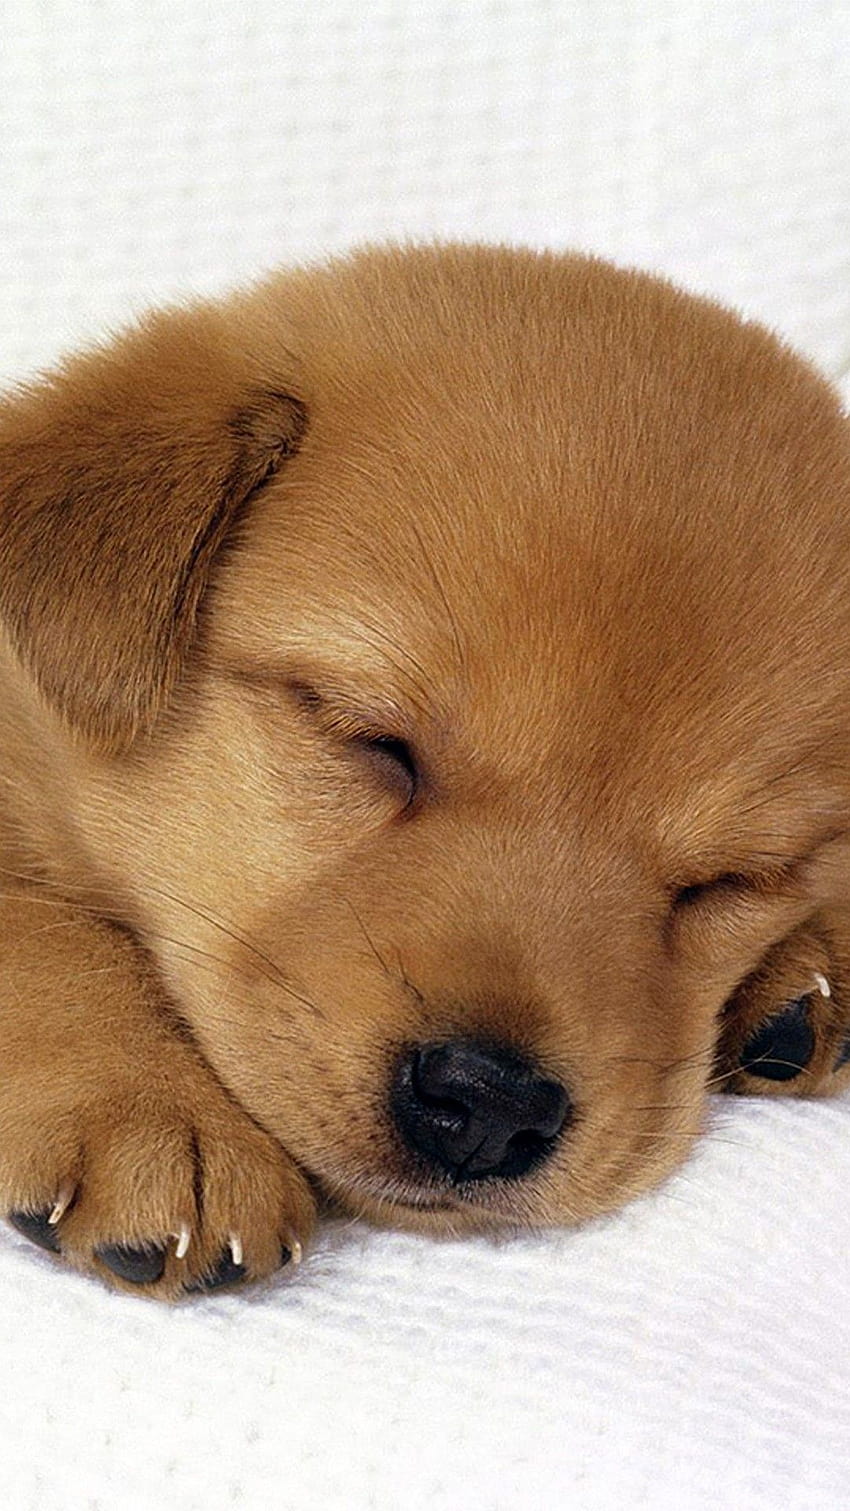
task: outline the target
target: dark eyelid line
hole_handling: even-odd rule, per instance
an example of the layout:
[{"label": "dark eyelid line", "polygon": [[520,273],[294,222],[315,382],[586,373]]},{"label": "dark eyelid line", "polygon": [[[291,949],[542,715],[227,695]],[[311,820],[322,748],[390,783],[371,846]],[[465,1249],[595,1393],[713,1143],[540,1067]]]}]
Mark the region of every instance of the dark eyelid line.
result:
[{"label": "dark eyelid line", "polygon": [[670,893],[670,903],[673,910],[683,910],[723,899],[754,897],[767,894],[770,890],[763,877],[758,878],[735,872],[725,872],[704,881],[672,886]]},{"label": "dark eyelid line", "polygon": [[315,718],[326,733],[343,739],[365,742],[376,740],[408,742],[406,722],[397,707],[389,702],[382,708],[376,700],[369,704],[357,705],[350,697],[330,689],[319,689],[314,684],[298,679],[286,679],[284,686],[296,703],[308,714]]},{"label": "dark eyelid line", "polygon": [[[845,836],[845,830],[833,828],[820,835],[801,852],[793,855],[770,855],[766,852],[751,857],[750,864],[720,872],[713,876],[689,883],[674,884],[671,893],[674,906],[686,906],[703,898],[708,899],[713,893],[718,896],[734,894],[764,895],[788,885],[826,846]],[[754,868],[760,865],[764,868],[760,871]]]},{"label": "dark eyelid line", "polygon": [[278,703],[284,698],[325,725],[335,724],[343,737],[368,738],[391,734],[399,739],[408,739],[408,720],[394,699],[388,696],[363,696],[354,689],[321,676],[295,671],[276,662],[240,661],[224,663],[219,669],[225,677],[263,697]]},{"label": "dark eyelid line", "polygon": [[333,697],[319,691],[314,684],[298,677],[288,681],[288,690],[305,711],[312,717],[326,735],[352,746],[358,746],[366,756],[383,757],[392,763],[398,774],[403,774],[411,785],[405,810],[411,809],[421,789],[421,771],[418,757],[410,741],[404,733],[397,732],[401,720],[392,716],[376,718],[373,710],[359,710],[337,703]]}]

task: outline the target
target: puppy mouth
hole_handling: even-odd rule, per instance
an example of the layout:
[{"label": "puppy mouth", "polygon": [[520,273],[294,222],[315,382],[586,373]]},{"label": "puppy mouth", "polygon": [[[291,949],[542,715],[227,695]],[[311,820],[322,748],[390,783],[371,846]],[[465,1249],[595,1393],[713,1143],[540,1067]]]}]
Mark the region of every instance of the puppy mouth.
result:
[{"label": "puppy mouth", "polygon": [[399,1194],[390,1190],[378,1199],[404,1209],[421,1212],[446,1212],[457,1211],[460,1206],[466,1207],[474,1204],[465,1199],[462,1191],[458,1190],[453,1196],[432,1194],[427,1192],[421,1193]]},{"label": "puppy mouth", "polygon": [[469,1205],[460,1192],[453,1196],[426,1191],[402,1191],[390,1184],[382,1185],[377,1183],[368,1190],[369,1197],[387,1206],[424,1214],[444,1212],[452,1212]]},{"label": "puppy mouth", "polygon": [[396,1224],[419,1231],[438,1233],[493,1233],[506,1229],[515,1230],[528,1225],[528,1218],[496,1202],[492,1205],[481,1197],[480,1183],[477,1192],[459,1187],[445,1194],[425,1189],[418,1193],[414,1190],[404,1191],[385,1185],[382,1190],[377,1183],[371,1188],[368,1200],[379,1222]]},{"label": "puppy mouth", "polygon": [[442,1231],[445,1223],[453,1227],[459,1223],[464,1230],[470,1223],[474,1231],[489,1230],[500,1227],[506,1219],[458,1193],[454,1200],[422,1195],[404,1195],[391,1191],[385,1191],[379,1195],[376,1189],[371,1195],[370,1199],[379,1221],[397,1223],[405,1227],[411,1224],[419,1231],[424,1224],[427,1231]]},{"label": "puppy mouth", "polygon": [[448,1202],[411,1199],[385,1198],[394,1206],[409,1210],[421,1212],[447,1212],[456,1210],[454,1204]]},{"label": "puppy mouth", "polygon": [[332,1199],[349,1206],[364,1197],[371,1203],[376,1203],[383,1208],[416,1214],[426,1217],[430,1215],[470,1213],[489,1221],[497,1220],[495,1214],[489,1213],[484,1205],[476,1201],[461,1187],[443,1190],[420,1188],[391,1180],[362,1177],[351,1183],[321,1182]]}]

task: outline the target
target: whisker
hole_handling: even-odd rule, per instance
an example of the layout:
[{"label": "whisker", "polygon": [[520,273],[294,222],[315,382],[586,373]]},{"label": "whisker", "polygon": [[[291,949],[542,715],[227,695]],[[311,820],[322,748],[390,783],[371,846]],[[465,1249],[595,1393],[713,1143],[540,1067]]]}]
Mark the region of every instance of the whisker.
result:
[{"label": "whisker", "polygon": [[721,1085],[730,1080],[737,1075],[742,1067],[736,1066],[726,1071],[717,1073],[708,1079],[706,1083],[706,1089],[710,1091],[714,1088]]},{"label": "whisker", "polygon": [[812,1078],[812,1071],[807,1067],[800,1067],[794,1062],[780,1059],[773,1055],[765,1054],[753,1060],[749,1060],[711,1078],[706,1083],[708,1090],[732,1078],[742,1071],[758,1073],[756,1067],[765,1062],[784,1066],[795,1069],[797,1075],[788,1079]]},{"label": "whisker", "polygon": [[385,973],[390,979],[394,979],[392,973],[380,954],[374,942],[368,932],[362,919],[359,915],[348,897],[344,897],[344,901],[353,914],[372,952]]},{"label": "whisker", "polygon": [[420,1006],[426,1006],[426,999],[424,995],[408,977],[399,956],[399,978],[404,987],[411,993]]},{"label": "whisker", "polygon": [[161,897],[176,904],[220,930],[225,936],[249,951],[279,976],[279,967],[256,943],[225,922],[218,916],[207,909],[167,890],[156,886],[149,886],[145,888],[148,895]]},{"label": "whisker", "polygon": [[[274,986],[302,1004],[316,1017],[324,1018],[325,1014],[319,1006],[292,987],[278,965],[249,938],[241,934],[210,911],[162,888],[147,886],[141,890],[145,897],[164,898],[207,922],[226,936],[242,946],[254,959],[270,969],[266,970],[252,961],[251,968]],[[0,893],[0,897],[15,899],[22,895],[36,896],[40,905],[69,910],[124,926],[124,920],[113,908],[51,896],[41,889],[46,885],[29,876],[6,867],[0,867],[0,874],[32,886],[30,894],[13,892]],[[148,940],[169,945],[244,975],[249,965],[224,958],[189,942],[146,927],[144,933]],[[100,890],[106,898],[111,895],[106,887],[89,887],[85,890],[96,895]],[[74,919],[53,926],[73,926]]]}]

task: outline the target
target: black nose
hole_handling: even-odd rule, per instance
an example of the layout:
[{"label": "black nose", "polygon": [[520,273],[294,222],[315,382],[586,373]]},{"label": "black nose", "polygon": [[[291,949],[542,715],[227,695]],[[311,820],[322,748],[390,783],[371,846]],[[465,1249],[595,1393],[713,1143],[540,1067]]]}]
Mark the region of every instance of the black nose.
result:
[{"label": "black nose", "polygon": [[567,1092],[559,1082],[543,1077],[528,1060],[512,1049],[464,1040],[413,1047],[401,1058],[392,1089],[392,1114],[408,1150],[459,1183],[492,1177],[519,1178],[543,1161],[549,1154],[571,1111]]}]

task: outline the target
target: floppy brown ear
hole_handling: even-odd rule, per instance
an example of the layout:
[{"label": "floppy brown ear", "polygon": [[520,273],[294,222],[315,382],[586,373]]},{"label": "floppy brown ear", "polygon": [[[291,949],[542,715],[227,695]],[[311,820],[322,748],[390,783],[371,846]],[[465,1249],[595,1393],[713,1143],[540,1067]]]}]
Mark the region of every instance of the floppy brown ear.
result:
[{"label": "floppy brown ear", "polygon": [[197,612],[215,553],[248,497],[297,446],[306,424],[304,407],[280,385],[260,385],[228,337],[225,317],[209,306],[154,315],[112,345],[75,358],[45,380],[0,403],[0,613],[16,651],[47,699],[73,727],[98,744],[117,748],[151,725],[175,682],[193,637]]}]

